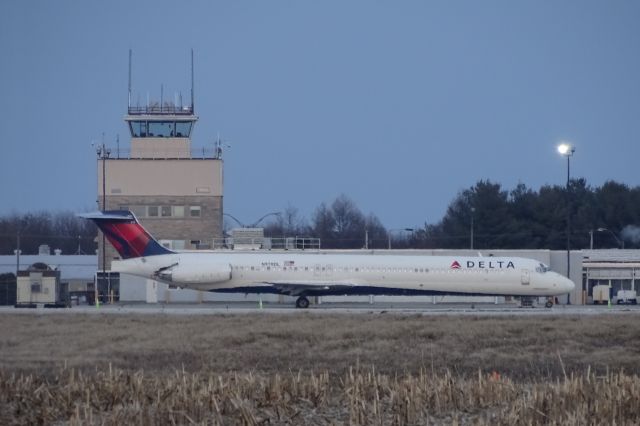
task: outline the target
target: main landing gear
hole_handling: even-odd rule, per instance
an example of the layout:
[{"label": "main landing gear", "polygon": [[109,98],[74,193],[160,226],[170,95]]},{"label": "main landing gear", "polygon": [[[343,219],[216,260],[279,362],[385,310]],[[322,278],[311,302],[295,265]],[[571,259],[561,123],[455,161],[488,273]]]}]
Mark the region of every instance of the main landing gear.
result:
[{"label": "main landing gear", "polygon": [[304,309],[308,308],[310,303],[308,299],[304,296],[300,296],[296,301],[296,308]]},{"label": "main landing gear", "polygon": [[[536,298],[529,296],[522,296],[520,299],[520,307],[523,308],[532,308],[534,307],[534,303],[537,304],[537,298]],[[548,297],[544,305],[547,308],[552,308],[554,305],[554,298],[552,297]]]}]

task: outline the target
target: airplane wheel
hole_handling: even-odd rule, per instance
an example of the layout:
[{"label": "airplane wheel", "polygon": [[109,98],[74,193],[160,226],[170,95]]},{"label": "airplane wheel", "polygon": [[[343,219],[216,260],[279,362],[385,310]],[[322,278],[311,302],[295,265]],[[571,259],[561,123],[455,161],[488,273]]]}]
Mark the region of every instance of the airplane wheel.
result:
[{"label": "airplane wheel", "polygon": [[553,303],[551,301],[547,301],[545,304],[546,309],[547,308],[551,308],[553,307]]},{"label": "airplane wheel", "polygon": [[309,307],[309,301],[306,297],[302,296],[296,300],[296,308],[305,309]]}]

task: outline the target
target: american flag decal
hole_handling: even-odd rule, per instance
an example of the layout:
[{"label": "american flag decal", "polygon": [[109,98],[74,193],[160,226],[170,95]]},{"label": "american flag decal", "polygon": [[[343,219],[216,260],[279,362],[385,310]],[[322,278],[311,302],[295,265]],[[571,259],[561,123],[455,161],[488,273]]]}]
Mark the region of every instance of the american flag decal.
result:
[{"label": "american flag decal", "polygon": [[285,261],[284,264],[285,267],[289,267],[294,266],[295,261]]}]

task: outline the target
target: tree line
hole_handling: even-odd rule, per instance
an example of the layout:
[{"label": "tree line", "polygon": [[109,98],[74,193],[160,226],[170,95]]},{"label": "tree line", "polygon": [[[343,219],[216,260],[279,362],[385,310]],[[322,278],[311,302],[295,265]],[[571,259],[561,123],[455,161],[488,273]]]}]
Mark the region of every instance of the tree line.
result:
[{"label": "tree line", "polygon": [[[567,211],[571,220],[571,247],[575,249],[598,248],[640,248],[640,187],[631,187],[611,180],[598,187],[592,187],[583,179],[572,179],[568,186],[546,185],[535,191],[522,183],[510,190],[488,180],[481,180],[472,186],[459,192],[450,203],[442,219],[438,223],[416,225],[406,232],[390,232],[373,213],[365,215],[347,195],[341,195],[329,203],[322,202],[314,211],[309,220],[301,216],[297,208],[289,206],[273,220],[265,225],[265,235],[269,237],[320,237],[322,247],[339,249],[386,248],[390,240],[394,248],[470,248],[473,227],[473,249],[566,249]],[[80,253],[87,254],[95,253],[97,229],[93,223],[75,216],[73,212],[43,213],[12,214],[0,217],[0,254],[13,254],[19,235],[22,254],[36,254],[40,244],[47,244],[53,249],[60,249],[66,254]]]},{"label": "tree line", "polygon": [[96,252],[97,246],[95,239],[97,235],[97,227],[91,222],[77,217],[74,212],[68,211],[53,213],[45,211],[21,214],[15,212],[0,218],[0,255],[13,254],[17,247],[19,239],[20,250],[24,254],[37,254],[40,245],[48,245],[52,250],[59,249],[65,254],[92,254]]},{"label": "tree line", "polygon": [[474,249],[565,249],[567,244],[567,211],[571,222],[571,248],[578,249],[599,248],[640,248],[640,187],[631,187],[611,180],[598,187],[590,187],[584,179],[572,179],[568,186],[546,185],[536,191],[521,183],[511,190],[503,189],[501,184],[482,179],[471,187],[458,193],[449,205],[443,218],[438,223],[415,226],[407,232],[390,235],[375,214],[365,216],[348,197],[341,195],[330,204],[321,203],[314,212],[309,223],[298,217],[296,208],[290,207],[276,220],[266,227],[266,235],[275,236],[309,235],[319,237],[324,248],[385,248],[391,238],[393,248],[459,249],[472,247],[472,231]]},{"label": "tree line", "polygon": [[610,180],[599,187],[590,187],[584,179],[575,179],[570,181],[568,186],[546,185],[535,191],[520,183],[510,191],[502,189],[500,184],[481,180],[472,187],[460,192],[450,204],[443,218],[439,223],[426,227],[423,234],[413,238],[422,237],[428,247],[458,248],[470,247],[470,229],[473,216],[474,234],[474,248],[483,249],[501,248],[506,249],[565,249],[567,242],[567,216],[571,224],[571,247],[575,249],[588,249],[593,242],[593,248],[640,248],[640,187],[631,187]]}]

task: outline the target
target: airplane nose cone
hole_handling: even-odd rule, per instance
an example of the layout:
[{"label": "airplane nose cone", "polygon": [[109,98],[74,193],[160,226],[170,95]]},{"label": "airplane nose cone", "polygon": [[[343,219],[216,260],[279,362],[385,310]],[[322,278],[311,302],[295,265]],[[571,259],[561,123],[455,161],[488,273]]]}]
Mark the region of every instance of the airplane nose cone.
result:
[{"label": "airplane nose cone", "polygon": [[575,287],[575,283],[571,280],[567,278],[564,278],[563,283],[564,284],[562,284],[566,292],[568,293],[573,291]]}]

